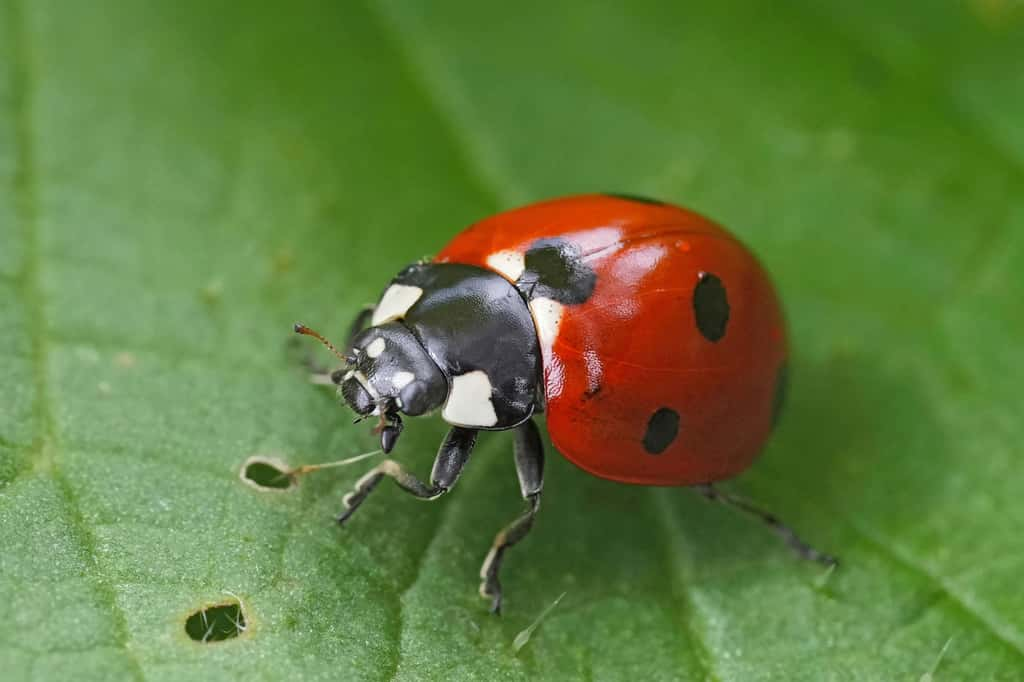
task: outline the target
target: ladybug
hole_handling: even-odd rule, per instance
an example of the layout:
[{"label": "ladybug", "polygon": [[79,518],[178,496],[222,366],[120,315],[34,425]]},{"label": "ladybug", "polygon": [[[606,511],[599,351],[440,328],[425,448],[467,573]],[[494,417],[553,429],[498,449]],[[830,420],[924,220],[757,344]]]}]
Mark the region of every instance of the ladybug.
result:
[{"label": "ladybug", "polygon": [[[437,411],[450,426],[426,483],[387,458],[362,477],[344,499],[339,524],[348,520],[385,476],[418,498],[434,499],[453,489],[482,431],[514,430],[514,460],[526,510],[497,534],[482,566],[480,591],[496,614],[503,604],[499,572],[505,551],[529,533],[539,508],[543,484],[544,450],[535,418],[544,415],[553,447],[575,464],[593,475],[624,483],[665,486],[692,486],[709,499],[729,504],[766,522],[803,557],[831,566],[836,560],[803,542],[775,517],[712,485],[746,470],[761,450],[777,422],[786,391],[787,344],[783,314],[770,278],[755,258],[731,233],[694,212],[663,202],[622,194],[593,194],[549,200],[495,215],[465,229],[431,260],[408,265],[385,288],[377,304],[357,315],[342,357],[346,365],[329,375],[346,404],[360,416],[378,416],[382,451],[390,454],[402,433],[402,416],[416,417]],[[300,324],[295,330],[327,341]]]}]

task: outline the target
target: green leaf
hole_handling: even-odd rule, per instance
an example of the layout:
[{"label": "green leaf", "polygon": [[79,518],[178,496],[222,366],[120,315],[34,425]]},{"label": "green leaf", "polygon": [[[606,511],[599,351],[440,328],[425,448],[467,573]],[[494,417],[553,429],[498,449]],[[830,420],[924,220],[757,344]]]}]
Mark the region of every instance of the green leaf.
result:
[{"label": "green leaf", "polygon": [[[1024,479],[1020,476],[1024,226],[1024,15],[1014,2],[843,2],[610,3],[336,2],[259,3],[0,0],[0,600],[0,667],[4,679],[438,679],[1011,680],[1024,678]],[[291,490],[260,491],[239,481],[239,468],[253,454],[299,463],[343,458],[374,448],[374,438],[323,389],[308,384],[288,347],[291,323],[300,319],[334,336],[404,263],[435,251],[460,227],[491,212],[542,197],[604,189],[658,196],[696,208],[732,227],[774,272],[786,302],[794,340],[793,385],[781,429],[756,466],[733,484],[844,561],[832,575],[794,559],[765,528],[680,490],[622,486],[589,477],[552,453],[538,527],[505,563],[506,614],[491,618],[476,593],[476,571],[494,532],[521,509],[506,435],[487,435],[456,492],[428,507],[385,485],[343,531],[331,521],[361,466],[318,473]],[[424,475],[444,429],[436,419],[410,423],[398,455]],[[565,597],[517,656],[512,642],[564,591]]]}]

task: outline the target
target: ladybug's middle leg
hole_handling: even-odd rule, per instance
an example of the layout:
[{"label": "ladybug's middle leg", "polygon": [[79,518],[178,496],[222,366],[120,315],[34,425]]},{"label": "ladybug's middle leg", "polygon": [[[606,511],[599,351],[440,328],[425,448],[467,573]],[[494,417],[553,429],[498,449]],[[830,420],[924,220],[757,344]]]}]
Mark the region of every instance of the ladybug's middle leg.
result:
[{"label": "ladybug's middle leg", "polygon": [[527,508],[521,515],[497,534],[481,568],[480,574],[481,580],[480,595],[491,600],[491,613],[500,614],[502,602],[502,592],[499,575],[501,565],[506,549],[523,539],[531,529],[539,507],[543,483],[544,451],[537,427],[532,419],[525,422],[515,430],[515,462],[522,495],[527,503]]},{"label": "ladybug's middle leg", "polygon": [[421,499],[432,500],[437,498],[454,487],[468,459],[476,441],[478,431],[454,426],[440,446],[431,474],[431,483],[427,484],[408,472],[396,460],[386,459],[360,478],[353,491],[343,497],[344,511],[336,518],[339,524],[345,523],[386,475],[390,477],[405,491]]}]

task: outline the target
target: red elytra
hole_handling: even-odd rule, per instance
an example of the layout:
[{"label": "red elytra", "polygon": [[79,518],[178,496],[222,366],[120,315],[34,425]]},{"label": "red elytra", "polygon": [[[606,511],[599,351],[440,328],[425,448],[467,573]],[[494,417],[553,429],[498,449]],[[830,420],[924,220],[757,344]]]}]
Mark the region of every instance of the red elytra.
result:
[{"label": "red elytra", "polygon": [[[512,252],[525,255],[538,241],[557,239],[577,244],[580,257],[596,274],[593,292],[585,302],[564,306],[553,344],[542,344],[546,422],[552,442],[558,451],[591,474],[618,481],[654,485],[685,485],[713,482],[733,476],[750,466],[770,434],[785,386],[786,336],[781,307],[769,277],[752,253],[720,226],[693,212],[667,204],[610,195],[584,195],[542,202],[489,217],[462,232],[436,256],[435,262],[461,263],[494,269],[494,254]],[[711,339],[698,326],[696,297],[702,282],[711,282],[721,300],[713,300]],[[668,432],[655,453],[645,446],[645,436],[659,412]]]}]

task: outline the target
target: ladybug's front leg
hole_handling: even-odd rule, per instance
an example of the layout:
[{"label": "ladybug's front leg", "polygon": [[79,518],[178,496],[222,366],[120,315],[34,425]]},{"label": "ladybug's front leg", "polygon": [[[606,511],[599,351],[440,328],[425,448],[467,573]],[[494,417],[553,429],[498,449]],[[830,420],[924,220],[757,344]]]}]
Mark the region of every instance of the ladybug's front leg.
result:
[{"label": "ladybug's front leg", "polygon": [[500,614],[502,603],[502,591],[499,577],[499,573],[505,550],[523,539],[530,531],[539,506],[543,483],[544,453],[538,429],[532,420],[528,420],[515,430],[515,460],[522,496],[527,502],[527,507],[523,514],[503,529],[495,536],[492,546],[483,563],[480,573],[481,580],[480,595],[491,600],[491,613]]},{"label": "ladybug's front leg", "polygon": [[391,477],[402,489],[419,498],[429,500],[435,499],[454,487],[468,459],[476,441],[478,431],[459,427],[453,427],[442,443],[434,463],[431,475],[431,483],[428,485],[403,469],[399,463],[391,459],[386,459],[368,472],[358,480],[354,489],[343,498],[344,511],[336,518],[339,524],[344,524],[386,475]]}]

